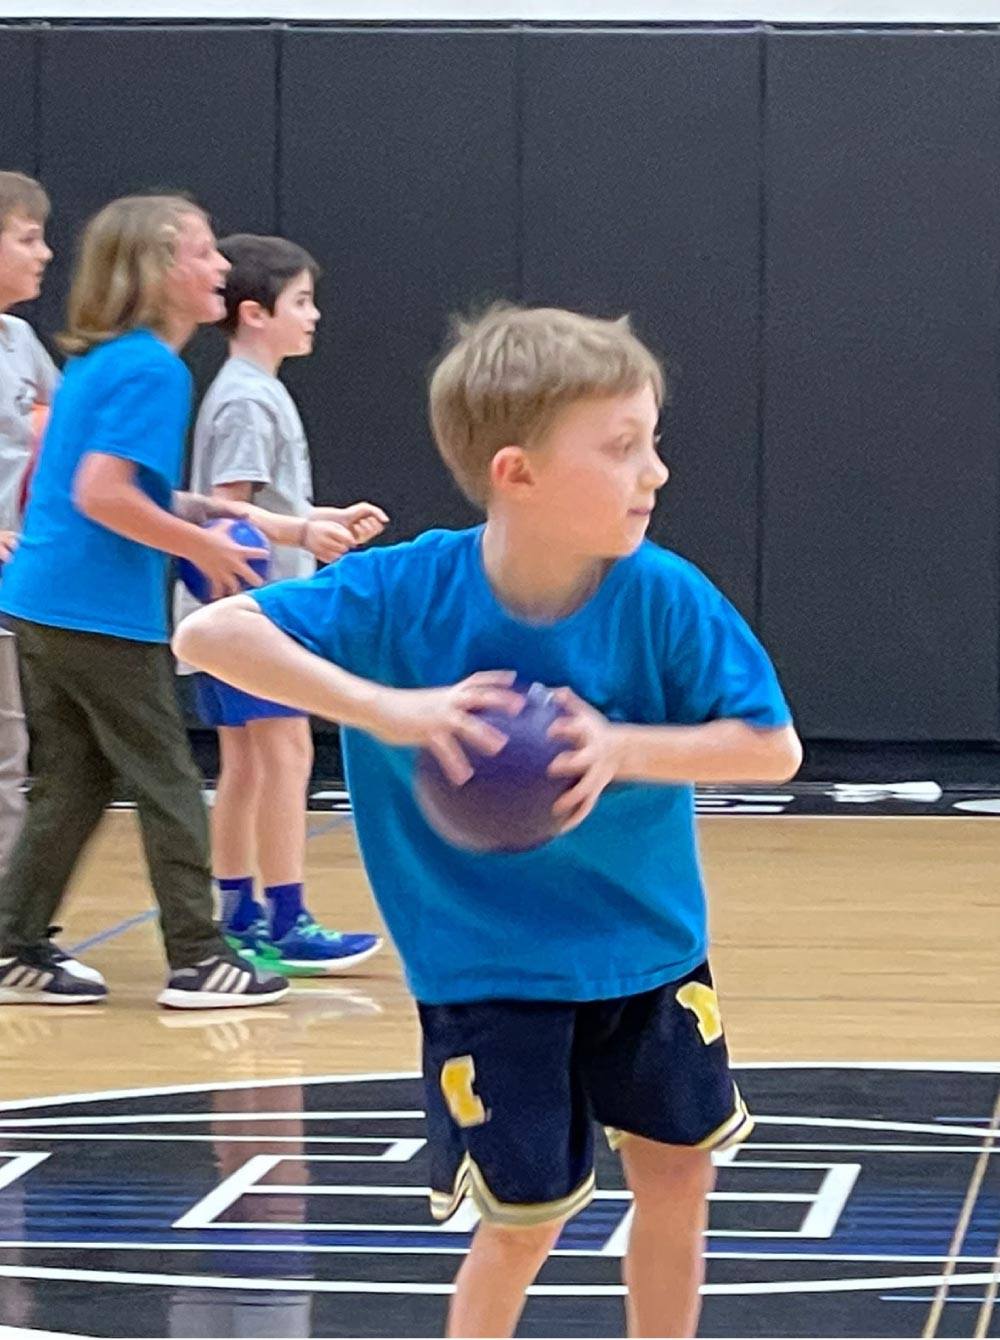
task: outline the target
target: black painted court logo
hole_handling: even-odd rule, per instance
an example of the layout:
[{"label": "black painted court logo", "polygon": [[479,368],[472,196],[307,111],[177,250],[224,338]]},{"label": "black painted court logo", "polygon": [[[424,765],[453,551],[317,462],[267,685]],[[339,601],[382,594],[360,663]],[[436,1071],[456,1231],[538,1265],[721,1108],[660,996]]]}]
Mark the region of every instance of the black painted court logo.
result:
[{"label": "black painted court logo", "polygon": [[[376,1075],[85,1095],[58,1101],[0,1105],[0,1323],[100,1334],[202,1336],[240,1333],[249,1317],[275,1335],[418,1335],[440,1332],[452,1280],[477,1223],[469,1204],[443,1226],[432,1222],[426,1204],[427,1166],[420,1083],[413,1075]],[[917,1335],[947,1314],[947,1335],[996,1334],[1000,1177],[994,1143],[1000,1067],[812,1066],[742,1067],[739,1084],[758,1121],[750,1142],[721,1156],[710,1215],[704,1331],[716,1335]],[[621,1266],[632,1208],[617,1159],[599,1141],[598,1194],[567,1226],[531,1293],[526,1321],[535,1334],[610,1335],[622,1333]]]}]

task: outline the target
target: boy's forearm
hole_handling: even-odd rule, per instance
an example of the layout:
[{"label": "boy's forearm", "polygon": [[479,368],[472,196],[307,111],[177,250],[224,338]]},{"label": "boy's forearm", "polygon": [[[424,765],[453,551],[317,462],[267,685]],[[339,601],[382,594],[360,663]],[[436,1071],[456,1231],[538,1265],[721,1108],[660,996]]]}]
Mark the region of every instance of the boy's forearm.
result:
[{"label": "boy's forearm", "polygon": [[252,504],[248,504],[247,519],[253,524],[274,544],[291,547],[304,547],[307,527],[305,518],[272,512]]},{"label": "boy's forearm", "polygon": [[250,504],[219,496],[210,496],[184,491],[175,491],[172,496],[172,512],[186,522],[197,525],[204,525],[207,521],[225,518],[250,518],[250,513],[256,510]]},{"label": "boy's forearm", "polygon": [[276,513],[260,507],[235,495],[235,489],[251,491],[252,485],[219,486],[210,496],[187,492],[175,492],[173,496],[173,512],[193,524],[204,525],[207,521],[222,518],[238,518],[247,520],[258,528],[271,543],[291,547],[301,546],[304,542],[305,522],[304,518]]},{"label": "boy's forearm", "polygon": [[793,727],[755,728],[740,720],[725,719],[694,726],[672,726],[612,725],[617,759],[616,780],[679,783],[783,782],[793,776],[801,763],[801,747]]},{"label": "boy's forearm", "polygon": [[370,730],[376,719],[377,700],[386,691],[382,686],[352,674],[306,650],[271,622],[252,598],[241,594],[215,603],[189,616],[177,627],[173,642],[174,653],[182,660],[252,694],[288,705],[348,726]]},{"label": "boy's forearm", "polygon": [[85,504],[78,500],[81,509],[88,518],[129,539],[175,556],[186,556],[197,536],[191,524],[180,516],[157,505],[139,488],[132,484],[119,484],[103,493],[93,490],[88,493]]}]

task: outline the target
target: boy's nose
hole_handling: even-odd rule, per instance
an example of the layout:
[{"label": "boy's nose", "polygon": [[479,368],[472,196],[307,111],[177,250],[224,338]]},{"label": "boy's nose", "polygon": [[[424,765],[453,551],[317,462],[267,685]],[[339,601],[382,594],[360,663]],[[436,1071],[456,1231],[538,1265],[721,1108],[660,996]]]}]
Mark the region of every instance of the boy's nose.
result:
[{"label": "boy's nose", "polygon": [[668,479],[670,473],[668,467],[658,456],[654,456],[648,463],[648,467],[645,474],[651,488],[658,489],[664,486]]}]

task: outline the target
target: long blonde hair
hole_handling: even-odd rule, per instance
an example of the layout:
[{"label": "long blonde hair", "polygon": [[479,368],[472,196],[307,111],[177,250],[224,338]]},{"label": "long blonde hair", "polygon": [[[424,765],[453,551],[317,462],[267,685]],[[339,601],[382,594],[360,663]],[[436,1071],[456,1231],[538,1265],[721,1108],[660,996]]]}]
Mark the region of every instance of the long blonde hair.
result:
[{"label": "long blonde hair", "polygon": [[81,239],[68,304],[66,329],[59,337],[60,346],[69,354],[81,354],[126,332],[140,328],[162,330],[165,321],[164,278],[174,262],[176,243],[184,215],[205,215],[197,204],[179,195],[136,195],[118,198],[102,208],[87,224]]}]

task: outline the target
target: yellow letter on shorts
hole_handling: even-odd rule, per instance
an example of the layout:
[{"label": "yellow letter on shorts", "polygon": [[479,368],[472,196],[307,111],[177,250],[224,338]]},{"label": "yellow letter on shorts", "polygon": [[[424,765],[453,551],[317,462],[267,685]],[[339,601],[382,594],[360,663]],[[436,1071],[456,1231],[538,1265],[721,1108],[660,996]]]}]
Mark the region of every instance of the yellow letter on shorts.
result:
[{"label": "yellow letter on shorts", "polygon": [[488,1117],[480,1097],[474,1092],[475,1068],[473,1058],[469,1055],[450,1058],[441,1069],[440,1086],[454,1120],[463,1128],[483,1124]]},{"label": "yellow letter on shorts", "polygon": [[710,1044],[723,1036],[723,1029],[716,991],[702,982],[692,981],[682,986],[676,993],[676,999],[685,1008],[691,1011],[696,1017],[698,1029],[705,1044]]}]

